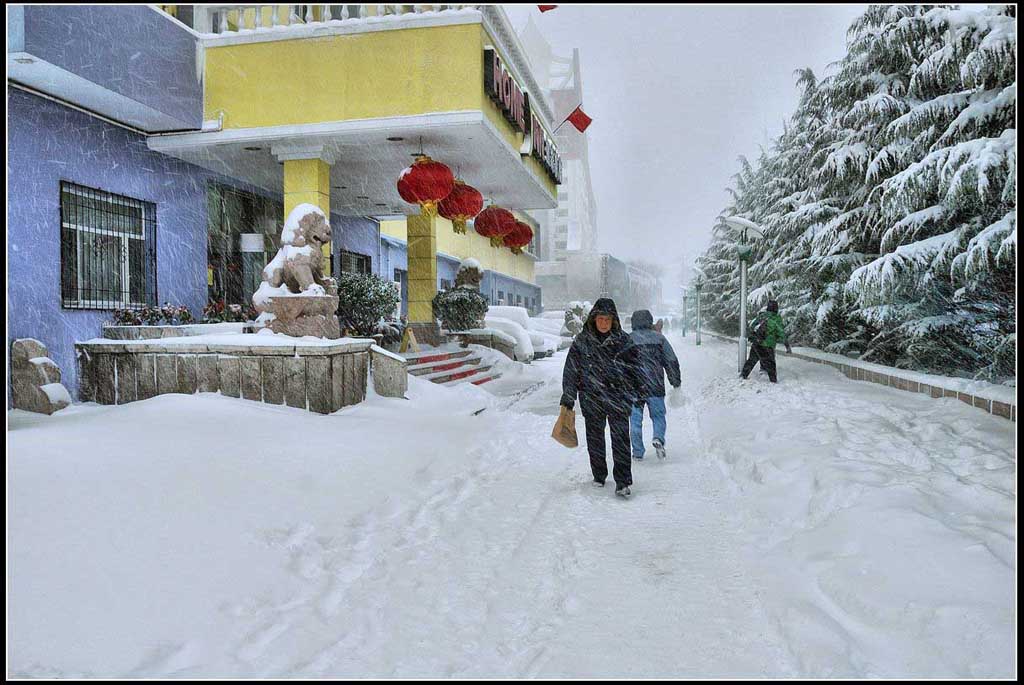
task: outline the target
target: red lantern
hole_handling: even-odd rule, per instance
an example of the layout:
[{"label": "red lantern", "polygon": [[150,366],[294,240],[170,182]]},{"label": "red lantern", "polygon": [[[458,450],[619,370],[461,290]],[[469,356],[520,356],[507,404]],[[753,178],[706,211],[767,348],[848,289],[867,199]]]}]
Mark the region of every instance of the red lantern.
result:
[{"label": "red lantern", "polygon": [[502,247],[504,236],[515,229],[516,220],[513,214],[507,209],[492,205],[480,212],[474,221],[474,228],[479,235],[490,239],[492,247]]},{"label": "red lantern", "polygon": [[411,167],[406,168],[401,174],[397,182],[397,188],[402,199],[409,203],[420,205],[423,213],[432,216],[437,216],[437,203],[446,198],[452,191],[454,184],[454,178],[450,169],[445,165],[432,159],[425,155],[419,155]]},{"label": "red lantern", "polygon": [[509,247],[514,254],[522,254],[523,248],[528,246],[533,238],[533,231],[531,227],[524,222],[517,220],[514,229],[509,233],[505,235],[503,241],[505,246]]},{"label": "red lantern", "polygon": [[453,189],[447,197],[438,204],[438,211],[439,215],[452,221],[454,233],[465,234],[467,222],[479,214],[483,206],[483,197],[478,190],[459,180],[455,180]]}]

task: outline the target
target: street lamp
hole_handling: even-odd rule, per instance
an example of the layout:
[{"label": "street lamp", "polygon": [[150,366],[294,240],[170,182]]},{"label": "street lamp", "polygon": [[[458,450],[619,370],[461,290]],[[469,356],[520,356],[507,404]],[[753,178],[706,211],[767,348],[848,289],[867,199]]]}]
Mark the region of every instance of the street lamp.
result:
[{"label": "street lamp", "polygon": [[747,288],[747,265],[752,253],[752,248],[748,243],[748,238],[764,238],[762,231],[758,225],[742,217],[734,216],[724,219],[725,223],[735,231],[739,233],[739,241],[736,246],[740,263],[740,311],[738,363],[738,371],[742,372],[746,356],[747,337],[746,332]]},{"label": "street lamp", "polygon": [[695,266],[694,270],[696,274],[696,278],[694,282],[694,286],[696,293],[696,311],[695,334],[695,346],[701,346],[701,325],[702,321],[701,298],[701,293],[706,275],[700,268]]},{"label": "street lamp", "polygon": [[685,339],[686,334],[688,307],[688,291],[685,286],[681,286],[682,294],[682,315],[681,319],[682,335]]}]

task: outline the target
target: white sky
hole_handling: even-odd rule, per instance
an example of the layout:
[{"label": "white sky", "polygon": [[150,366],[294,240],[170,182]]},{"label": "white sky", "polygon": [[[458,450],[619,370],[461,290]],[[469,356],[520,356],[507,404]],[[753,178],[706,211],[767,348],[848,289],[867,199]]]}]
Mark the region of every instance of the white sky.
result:
[{"label": "white sky", "polygon": [[851,21],[865,9],[865,5],[764,6],[563,5],[543,15],[532,5],[504,5],[516,28],[521,27],[530,14],[557,54],[570,55],[573,47],[580,48],[584,91],[584,109],[595,121],[588,130],[592,176],[597,202],[599,249],[621,258],[643,258],[668,265],[665,294],[671,298],[682,257],[689,263],[706,247],[713,220],[729,200],[724,190],[738,169],[738,155],[756,158],[760,146],[782,131],[782,123],[793,111],[798,99],[793,70],[809,65],[820,78],[827,64],[845,55],[845,33]]}]

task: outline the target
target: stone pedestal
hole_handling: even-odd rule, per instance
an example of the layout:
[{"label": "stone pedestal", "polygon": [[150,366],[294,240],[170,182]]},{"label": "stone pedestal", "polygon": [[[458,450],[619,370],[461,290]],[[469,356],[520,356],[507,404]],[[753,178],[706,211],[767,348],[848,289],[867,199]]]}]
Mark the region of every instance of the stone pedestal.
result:
[{"label": "stone pedestal", "polygon": [[291,296],[270,298],[267,303],[267,311],[273,313],[275,318],[266,326],[275,332],[295,337],[310,336],[336,340],[341,337],[339,324],[336,314],[339,302],[338,295],[295,295]]}]

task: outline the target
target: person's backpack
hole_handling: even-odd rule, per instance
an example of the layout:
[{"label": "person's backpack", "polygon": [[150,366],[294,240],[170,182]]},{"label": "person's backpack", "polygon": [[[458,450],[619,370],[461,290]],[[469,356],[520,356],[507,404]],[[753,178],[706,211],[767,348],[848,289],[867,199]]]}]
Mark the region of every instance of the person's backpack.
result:
[{"label": "person's backpack", "polygon": [[759,316],[749,325],[748,336],[751,342],[762,345],[767,337],[768,331],[768,316]]}]

